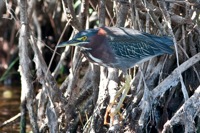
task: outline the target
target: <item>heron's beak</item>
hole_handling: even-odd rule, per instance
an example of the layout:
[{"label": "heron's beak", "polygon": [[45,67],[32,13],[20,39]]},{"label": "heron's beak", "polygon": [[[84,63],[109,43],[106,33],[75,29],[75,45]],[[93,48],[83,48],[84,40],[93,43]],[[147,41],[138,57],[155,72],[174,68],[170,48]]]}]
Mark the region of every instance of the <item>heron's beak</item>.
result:
[{"label": "heron's beak", "polygon": [[88,41],[82,41],[74,39],[70,40],[69,41],[58,44],[57,47],[61,47],[70,46],[80,46],[82,44],[88,43]]}]

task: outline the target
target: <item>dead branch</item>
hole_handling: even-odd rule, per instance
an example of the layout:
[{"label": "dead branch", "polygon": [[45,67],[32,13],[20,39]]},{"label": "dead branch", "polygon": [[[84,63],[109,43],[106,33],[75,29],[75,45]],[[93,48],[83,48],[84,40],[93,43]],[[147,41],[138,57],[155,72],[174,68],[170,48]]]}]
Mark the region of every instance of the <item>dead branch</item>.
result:
[{"label": "dead branch", "polygon": [[27,107],[33,131],[35,132],[39,132],[39,130],[36,118],[36,114],[32,105],[33,105],[34,94],[32,81],[31,70],[31,63],[29,49],[28,39],[29,35],[28,26],[29,23],[28,18],[28,12],[27,14],[28,5],[26,0],[21,0],[20,2],[19,0],[20,14],[20,18],[21,26],[19,40],[19,52],[20,64],[19,69],[21,77],[22,88],[21,89],[22,94],[21,95],[21,122],[22,126],[20,131],[25,132],[26,120],[26,108],[24,107]]},{"label": "dead branch", "polygon": [[169,89],[172,87],[176,86],[178,84],[179,80],[179,75],[185,71],[196,63],[200,61],[200,53],[197,54],[189,59],[183,63],[172,72],[168,77],[155,88],[153,89],[151,93],[153,94],[153,99],[155,99],[163,94]]},{"label": "dead branch", "polygon": [[177,124],[179,124],[184,125],[185,129],[185,132],[189,133],[196,132],[195,130],[194,119],[198,116],[200,109],[200,103],[199,99],[200,95],[200,87],[198,87],[195,91],[195,93],[185,102],[175,114],[172,118],[165,123],[164,128],[162,132],[163,133],[164,133],[170,130],[170,128]]}]

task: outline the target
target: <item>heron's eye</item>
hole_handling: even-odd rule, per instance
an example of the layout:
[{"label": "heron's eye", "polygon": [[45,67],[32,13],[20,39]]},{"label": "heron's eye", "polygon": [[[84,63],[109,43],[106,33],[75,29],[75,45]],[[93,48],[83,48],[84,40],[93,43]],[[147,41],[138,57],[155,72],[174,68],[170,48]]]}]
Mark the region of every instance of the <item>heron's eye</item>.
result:
[{"label": "heron's eye", "polygon": [[83,36],[79,38],[77,38],[77,40],[82,41],[86,41],[87,40],[87,36]]},{"label": "heron's eye", "polygon": [[84,36],[80,39],[83,41],[87,40],[87,36]]}]

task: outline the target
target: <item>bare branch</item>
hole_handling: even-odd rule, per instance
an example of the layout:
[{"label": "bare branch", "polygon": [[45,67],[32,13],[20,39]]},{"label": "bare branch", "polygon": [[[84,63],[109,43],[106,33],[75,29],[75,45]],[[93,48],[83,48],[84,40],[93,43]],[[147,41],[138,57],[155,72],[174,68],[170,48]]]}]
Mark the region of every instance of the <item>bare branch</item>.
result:
[{"label": "bare branch", "polygon": [[[21,112],[21,124],[25,124],[25,110],[27,110],[23,108],[26,106],[27,107],[33,131],[35,132],[39,132],[39,128],[38,127],[36,118],[36,114],[32,105],[33,105],[34,93],[33,89],[34,90],[32,82],[31,69],[31,62],[29,52],[28,40],[29,34],[28,29],[28,12],[27,14],[28,5],[26,0],[21,0],[19,1],[20,11],[20,18],[21,26],[19,40],[19,50],[20,64],[19,69],[21,77],[22,88],[21,89]],[[24,126],[26,125],[23,125],[24,128],[21,129],[22,132],[25,131]]]},{"label": "bare branch", "polygon": [[179,75],[185,71],[196,63],[200,61],[200,53],[197,54],[189,59],[183,63],[172,72],[168,77],[155,88],[152,90],[153,98],[154,99],[155,99],[160,96],[164,93],[169,89],[172,87],[176,86],[178,84],[179,80]]}]

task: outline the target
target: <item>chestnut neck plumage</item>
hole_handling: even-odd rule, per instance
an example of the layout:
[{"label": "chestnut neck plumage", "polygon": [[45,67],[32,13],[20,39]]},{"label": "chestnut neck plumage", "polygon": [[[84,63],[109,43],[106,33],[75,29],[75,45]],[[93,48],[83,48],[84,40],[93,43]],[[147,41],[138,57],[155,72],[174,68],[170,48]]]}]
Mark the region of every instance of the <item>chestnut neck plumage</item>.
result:
[{"label": "chestnut neck plumage", "polygon": [[96,36],[95,34],[91,39],[89,43],[82,45],[83,48],[84,46],[82,53],[83,51],[83,53],[91,62],[96,63],[100,65],[108,67],[108,66],[112,67],[111,65],[115,60],[114,56],[111,56],[114,54],[110,52],[113,50],[110,50],[110,46],[109,46],[107,41],[106,34],[98,34],[98,32]]}]

